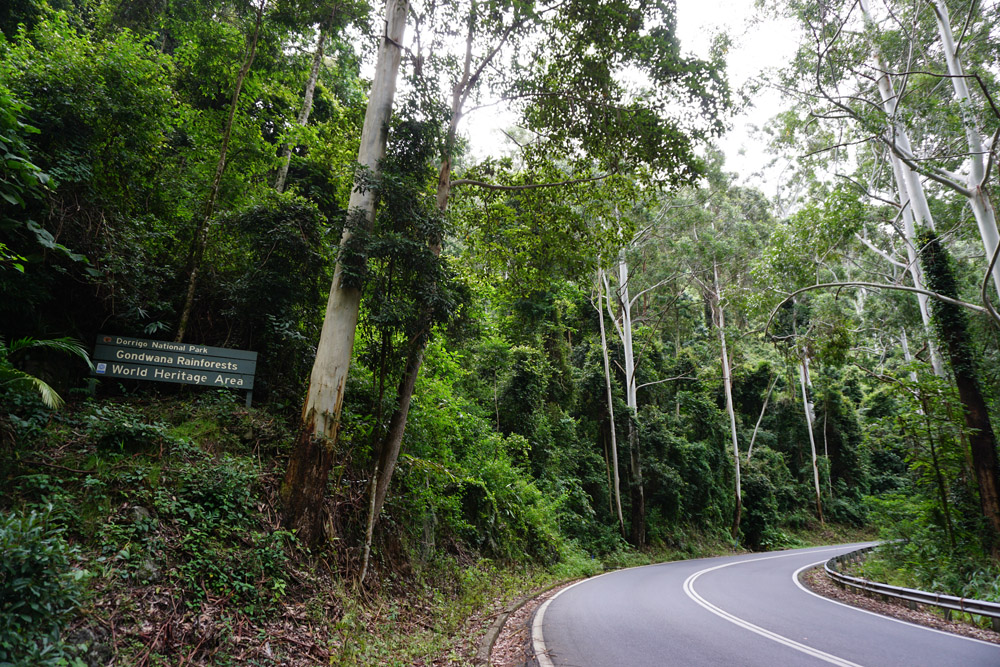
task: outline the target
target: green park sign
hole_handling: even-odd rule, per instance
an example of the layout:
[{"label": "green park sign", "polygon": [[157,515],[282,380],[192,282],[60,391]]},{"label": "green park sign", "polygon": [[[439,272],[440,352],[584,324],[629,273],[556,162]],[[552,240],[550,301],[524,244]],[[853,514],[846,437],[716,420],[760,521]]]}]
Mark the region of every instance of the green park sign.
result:
[{"label": "green park sign", "polygon": [[114,335],[98,334],[93,357],[95,369],[93,376],[187,384],[248,391],[247,404],[251,401],[257,356],[255,352],[194,344],[142,339]]}]

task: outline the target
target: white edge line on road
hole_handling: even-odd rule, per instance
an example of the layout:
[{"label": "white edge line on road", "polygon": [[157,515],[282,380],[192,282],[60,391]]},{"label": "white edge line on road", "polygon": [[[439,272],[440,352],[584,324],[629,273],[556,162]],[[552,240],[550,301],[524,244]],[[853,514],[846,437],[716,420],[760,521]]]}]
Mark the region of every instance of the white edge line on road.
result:
[{"label": "white edge line on road", "polygon": [[861,667],[855,663],[798,642],[753,624],[713,605],[699,595],[694,589],[694,582],[703,574],[716,570],[738,564],[798,555],[793,553],[776,555],[727,563],[713,567],[704,569],[689,576],[684,583],[684,590],[688,597],[701,606],[716,615],[738,626],[781,644],[816,658],[841,667]]},{"label": "white edge line on road", "polygon": [[[562,589],[541,605],[536,612],[533,620],[531,636],[532,642],[532,649],[540,667],[556,667],[549,656],[544,640],[542,628],[543,619],[548,606],[561,594],[576,586],[622,570],[614,570],[596,576],[581,580]],[[761,560],[784,557],[795,555],[801,555],[801,552],[797,551],[793,553],[783,553],[751,560]],[[664,563],[656,563],[654,564],[624,569],[639,569],[643,567],[656,567]],[[841,547],[826,549],[817,549],[818,552],[841,549]],[[726,564],[731,565],[741,562],[751,562],[746,559]],[[861,667],[850,663],[841,663],[846,666]],[[687,582],[685,582],[685,590],[687,587]]]},{"label": "white edge line on road", "polygon": [[539,667],[556,667],[549,657],[547,648],[544,641],[542,628],[543,618],[546,610],[550,603],[554,601],[558,596],[576,586],[596,579],[616,571],[606,572],[596,576],[581,580],[566,587],[556,593],[542,604],[536,612],[532,625],[532,649],[539,664]]},{"label": "white edge line on road", "polygon": [[831,603],[859,612],[879,617],[888,620],[956,638],[975,642],[994,647],[1000,648],[997,644],[979,639],[949,632],[919,624],[909,621],[881,614],[841,602],[837,600],[826,597],[811,590],[799,581],[799,574],[808,569],[827,562],[823,560],[802,567],[793,573],[792,577],[795,584],[802,590],[811,595]]}]

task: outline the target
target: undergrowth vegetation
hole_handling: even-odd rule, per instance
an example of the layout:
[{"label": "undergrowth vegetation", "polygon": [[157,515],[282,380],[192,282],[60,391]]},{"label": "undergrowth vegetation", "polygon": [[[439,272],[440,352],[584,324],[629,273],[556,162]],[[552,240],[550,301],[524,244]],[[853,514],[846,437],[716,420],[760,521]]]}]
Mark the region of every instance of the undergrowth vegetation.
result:
[{"label": "undergrowth vegetation", "polygon": [[[387,511],[391,519],[375,544],[379,575],[360,591],[353,584],[359,549],[348,531],[328,549],[311,554],[277,523],[276,491],[293,424],[264,410],[244,408],[237,394],[207,391],[171,398],[139,394],[122,399],[79,402],[54,413],[30,395],[6,393],[8,433],[0,460],[7,490],[2,501],[4,619],[0,648],[8,656],[31,656],[31,665],[102,664],[112,657],[126,664],[169,664],[180,656],[208,664],[417,664],[432,657],[463,665],[474,655],[486,626],[484,614],[527,590],[616,568],[728,551],[733,546],[721,532],[713,536],[693,524],[659,533],[653,549],[639,553],[601,530],[562,527],[575,520],[568,491],[554,497],[524,475],[525,438],[493,434],[473,405],[452,394],[445,376],[462,377],[459,368],[444,358],[429,375],[420,401],[448,402],[466,418],[442,421],[440,411],[415,409],[414,430],[425,445],[412,448],[401,466],[398,489]],[[333,488],[334,518],[345,524],[358,508],[357,467],[345,466]],[[781,545],[802,544],[784,534]]]}]

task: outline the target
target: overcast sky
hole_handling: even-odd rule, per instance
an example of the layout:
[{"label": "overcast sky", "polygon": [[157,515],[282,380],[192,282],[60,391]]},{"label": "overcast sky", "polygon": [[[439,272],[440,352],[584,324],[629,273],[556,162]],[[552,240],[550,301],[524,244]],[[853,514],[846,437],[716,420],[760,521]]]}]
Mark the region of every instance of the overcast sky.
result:
[{"label": "overcast sky", "polygon": [[[728,59],[728,73],[734,90],[760,74],[763,69],[782,66],[791,59],[797,42],[794,24],[773,20],[753,22],[753,0],[677,0],[679,38],[684,52],[707,57],[712,37],[723,29],[731,35],[733,47]],[[766,91],[754,96],[755,106],[732,121],[732,130],[717,142],[726,154],[726,170],[740,175],[740,181],[759,188],[767,195],[774,195],[774,182],[779,176],[780,169],[771,169],[760,173],[767,160],[761,140],[752,133],[752,126],[761,126],[772,116],[782,109],[782,102],[776,92]],[[513,117],[495,108],[468,118],[464,131],[471,135],[474,152],[483,155],[503,151],[504,136],[500,129],[514,122]]]},{"label": "overcast sky", "polygon": [[[791,22],[771,19],[753,22],[753,0],[677,0],[679,36],[683,50],[707,57],[711,36],[725,29],[733,39],[733,48],[728,57],[728,70],[731,84],[735,90],[766,69],[782,66],[792,58],[798,41],[796,26]],[[754,97],[755,106],[732,121],[732,130],[719,143],[726,155],[726,170],[738,173],[742,180],[758,187],[769,195],[774,194],[773,179],[778,177],[777,170],[770,170],[756,177],[752,174],[761,170],[767,160],[761,140],[752,133],[752,126],[761,126],[771,117],[783,109],[783,103],[776,91],[766,90]]]}]

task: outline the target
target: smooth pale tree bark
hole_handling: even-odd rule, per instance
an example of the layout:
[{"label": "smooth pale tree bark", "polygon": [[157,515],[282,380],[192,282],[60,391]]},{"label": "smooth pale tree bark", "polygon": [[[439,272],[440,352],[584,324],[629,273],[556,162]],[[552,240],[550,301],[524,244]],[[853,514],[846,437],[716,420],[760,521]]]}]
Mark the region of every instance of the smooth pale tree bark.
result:
[{"label": "smooth pale tree bark", "polygon": [[240,70],[237,77],[224,129],[214,177],[201,217],[195,231],[188,270],[187,288],[174,342],[183,342],[190,317],[202,262],[208,243],[208,235],[211,219],[214,214],[222,179],[226,165],[233,124],[243,84],[254,61],[267,0],[260,0],[256,14],[253,32]]},{"label": "smooth pale tree bark", "polygon": [[[612,491],[614,506],[622,536],[626,537],[621,503],[616,430],[613,403],[611,376],[603,308],[604,292],[603,288],[606,281],[603,269],[599,269],[597,285],[598,290],[596,307],[598,314],[607,403],[610,426],[610,443],[612,476],[613,484]],[[610,305],[610,293],[607,297]]]},{"label": "smooth pale tree bark", "polygon": [[617,269],[619,286],[616,295],[619,307],[620,324],[611,307],[610,288],[606,275],[602,275],[605,291],[608,295],[607,307],[609,315],[622,344],[625,367],[626,403],[630,411],[628,437],[630,456],[630,469],[631,527],[629,539],[633,546],[642,547],[645,543],[645,503],[642,476],[641,456],[637,425],[637,393],[633,344],[631,307],[632,303],[629,293],[629,272],[624,248],[619,253]]},{"label": "smooth pale tree bark", "polygon": [[824,523],[822,507],[820,479],[818,467],[818,459],[816,445],[813,430],[813,406],[808,395],[808,388],[811,384],[809,376],[807,351],[803,349],[800,359],[799,372],[799,377],[802,390],[802,396],[811,449],[811,457],[814,482],[815,498],[817,510],[817,515],[821,523]]},{"label": "smooth pale tree bark", "polygon": [[622,251],[618,267],[619,295],[622,312],[622,337],[624,353],[626,382],[626,397],[630,414],[628,435],[632,473],[633,494],[631,535],[633,544],[640,549],[645,545],[645,518],[646,514],[637,418],[638,414],[631,308],[631,300],[629,294],[629,281],[628,266]]},{"label": "smooth pale tree bark", "polygon": [[758,431],[763,418],[766,412],[770,396],[777,381],[777,375],[772,377],[772,378],[767,389],[763,405],[759,416],[754,428],[749,446],[748,445],[747,460],[749,462],[752,455],[753,448]]},{"label": "smooth pale tree bark", "polygon": [[[889,83],[887,70],[882,66],[876,51],[876,69],[883,74],[879,79],[880,95],[892,110],[890,117],[892,121],[890,134],[882,138],[892,153],[911,173],[904,175],[918,225],[921,217],[930,220],[930,213],[919,182],[918,174],[922,173],[965,198],[976,220],[987,258],[991,258],[1000,243],[1000,233],[997,226],[995,211],[986,188],[987,173],[984,158],[984,143],[971,114],[972,100],[962,62],[955,43],[947,7],[939,0],[930,0],[937,25],[946,66],[955,96],[960,108],[963,127],[966,137],[966,162],[969,166],[964,185],[958,175],[943,169],[922,167],[914,154],[907,135],[900,126],[896,109],[898,98]],[[1000,296],[1000,265],[993,267],[992,276],[995,288]],[[862,0],[861,5],[866,21],[873,24],[867,0]]]},{"label": "smooth pale tree bark", "polygon": [[[345,387],[353,348],[361,295],[360,286],[344,284],[344,259],[342,251],[336,266],[302,417],[302,426],[281,489],[285,525],[298,531],[299,538],[306,544],[315,545],[322,539],[324,521],[323,500],[339,427]],[[377,173],[379,161],[385,156],[387,136],[401,57],[401,47],[408,10],[408,0],[387,0],[385,29],[380,43],[376,67],[363,126],[358,161],[362,167]],[[354,189],[349,200],[349,216],[358,216],[370,230],[374,220],[376,202],[373,191]],[[341,239],[341,248],[348,246],[353,236],[352,224],[347,224]]]},{"label": "smooth pale tree bark", "polygon": [[[324,55],[324,46],[328,31],[331,27],[338,8],[335,6],[327,20],[320,28],[318,40],[304,94],[303,101],[297,120],[297,125],[302,128],[307,124],[312,109],[316,84]],[[282,151],[282,163],[276,178],[274,189],[280,193],[284,191],[291,160],[292,148],[291,144],[286,144]]]},{"label": "smooth pale tree bark", "polygon": [[[904,356],[904,360],[908,366],[912,361],[912,355],[909,347],[908,338],[905,328],[901,330],[900,342]],[[908,374],[911,381],[915,384],[918,382],[918,376],[916,371],[911,369]]]},{"label": "smooth pale tree bark", "polygon": [[711,296],[711,301],[714,313],[713,319],[718,331],[720,342],[724,389],[733,450],[735,482],[735,507],[731,533],[734,540],[738,537],[742,508],[741,475],[739,451],[735,413],[733,402],[732,385],[732,371],[728,354],[725,327],[724,311],[721,301],[721,289],[719,281],[718,263],[713,260],[713,280],[714,292]]},{"label": "smooth pale tree bark", "polygon": [[[907,267],[915,287],[923,289],[924,283],[921,267],[916,255],[916,227],[926,227],[934,231],[935,225],[919,175],[890,150],[888,156],[891,164],[899,202],[908,262]],[[898,114],[899,99],[887,70],[883,65],[877,49],[873,56],[876,70],[878,74],[877,85],[892,135],[903,151],[913,153],[907,130],[900,120]],[[928,341],[931,362],[935,375],[942,378],[945,374],[942,359],[933,338],[933,332],[930,317],[929,298],[923,294],[917,294],[919,310]],[[861,7],[867,23],[874,26],[867,0],[861,0]]]},{"label": "smooth pale tree bark", "polygon": [[[942,43],[944,55],[954,92],[959,104],[968,146],[967,198],[978,226],[987,258],[992,258],[1000,241],[995,212],[986,187],[988,175],[984,161],[985,151],[982,138],[976,126],[971,112],[972,102],[967,80],[954,38],[947,6],[939,0],[931,0]],[[1000,265],[993,267],[992,276],[998,295],[1000,295]]]},{"label": "smooth pale tree bark", "polygon": [[632,303],[629,294],[629,271],[624,249],[619,254],[617,299],[619,303],[621,323],[619,324],[610,308],[610,290],[605,276],[605,289],[609,295],[608,304],[609,313],[622,343],[625,366],[626,392],[626,403],[630,412],[628,438],[630,453],[630,469],[631,523],[630,542],[639,549],[645,545],[645,502],[643,485],[640,447],[637,424],[637,393],[633,344],[631,307]]}]

